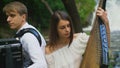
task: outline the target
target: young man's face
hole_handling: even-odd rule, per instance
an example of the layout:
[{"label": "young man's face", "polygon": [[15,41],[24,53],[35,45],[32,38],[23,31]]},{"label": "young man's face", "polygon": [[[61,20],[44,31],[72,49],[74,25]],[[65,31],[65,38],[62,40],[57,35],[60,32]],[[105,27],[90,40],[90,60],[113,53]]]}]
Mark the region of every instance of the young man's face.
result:
[{"label": "young man's face", "polygon": [[10,26],[11,29],[18,29],[16,30],[20,29],[25,22],[25,14],[21,15],[15,10],[15,11],[6,12],[7,17],[7,21]]}]

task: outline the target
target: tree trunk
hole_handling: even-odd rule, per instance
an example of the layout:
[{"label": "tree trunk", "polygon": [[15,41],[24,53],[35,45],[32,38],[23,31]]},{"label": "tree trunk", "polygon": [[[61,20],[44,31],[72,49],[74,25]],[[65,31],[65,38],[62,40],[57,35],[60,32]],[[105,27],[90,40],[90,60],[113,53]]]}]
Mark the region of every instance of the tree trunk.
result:
[{"label": "tree trunk", "polygon": [[77,10],[77,8],[75,4],[75,1],[73,0],[62,0],[63,3],[69,15],[70,15],[73,22],[73,25],[75,33],[82,32],[83,30],[82,31],[82,26],[80,22],[80,18],[79,14]]}]

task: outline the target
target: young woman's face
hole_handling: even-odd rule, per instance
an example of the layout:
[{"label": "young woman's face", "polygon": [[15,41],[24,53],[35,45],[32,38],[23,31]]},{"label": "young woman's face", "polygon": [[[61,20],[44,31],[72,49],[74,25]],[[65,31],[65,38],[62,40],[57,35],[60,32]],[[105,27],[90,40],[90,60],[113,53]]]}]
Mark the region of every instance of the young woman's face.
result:
[{"label": "young woman's face", "polygon": [[60,20],[58,24],[58,27],[57,27],[59,38],[68,38],[70,35],[71,30],[70,23],[69,21],[65,20]]},{"label": "young woman's face", "polygon": [[11,29],[17,29],[17,31],[20,27],[21,28],[25,21],[25,13],[24,15],[20,15],[17,11],[10,11],[12,12],[8,12],[6,13],[7,17],[7,21],[10,26]]}]

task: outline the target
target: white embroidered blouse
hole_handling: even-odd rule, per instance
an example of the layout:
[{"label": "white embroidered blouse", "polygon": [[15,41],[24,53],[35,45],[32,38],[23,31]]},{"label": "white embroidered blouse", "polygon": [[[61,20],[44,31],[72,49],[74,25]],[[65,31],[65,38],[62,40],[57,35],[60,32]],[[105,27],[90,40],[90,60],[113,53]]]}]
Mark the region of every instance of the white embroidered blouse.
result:
[{"label": "white embroidered blouse", "polygon": [[48,64],[48,68],[79,68],[82,58],[82,56],[85,50],[86,46],[89,36],[87,34],[83,33],[79,33],[78,35],[77,33],[77,37],[73,39],[73,41],[70,46],[69,48],[68,45],[65,46],[60,49],[57,49],[59,50],[52,52],[54,53],[48,54],[46,55],[46,59]]}]

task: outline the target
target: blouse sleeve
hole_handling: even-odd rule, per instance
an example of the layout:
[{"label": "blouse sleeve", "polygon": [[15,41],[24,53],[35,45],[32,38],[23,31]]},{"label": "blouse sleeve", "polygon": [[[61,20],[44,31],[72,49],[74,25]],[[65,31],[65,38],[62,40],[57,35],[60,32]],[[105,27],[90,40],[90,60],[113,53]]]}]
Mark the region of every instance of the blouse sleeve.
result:
[{"label": "blouse sleeve", "polygon": [[86,33],[80,33],[78,34],[77,34],[76,38],[73,39],[73,41],[70,46],[71,50],[77,54],[78,55],[82,55],[85,51],[89,37]]}]

